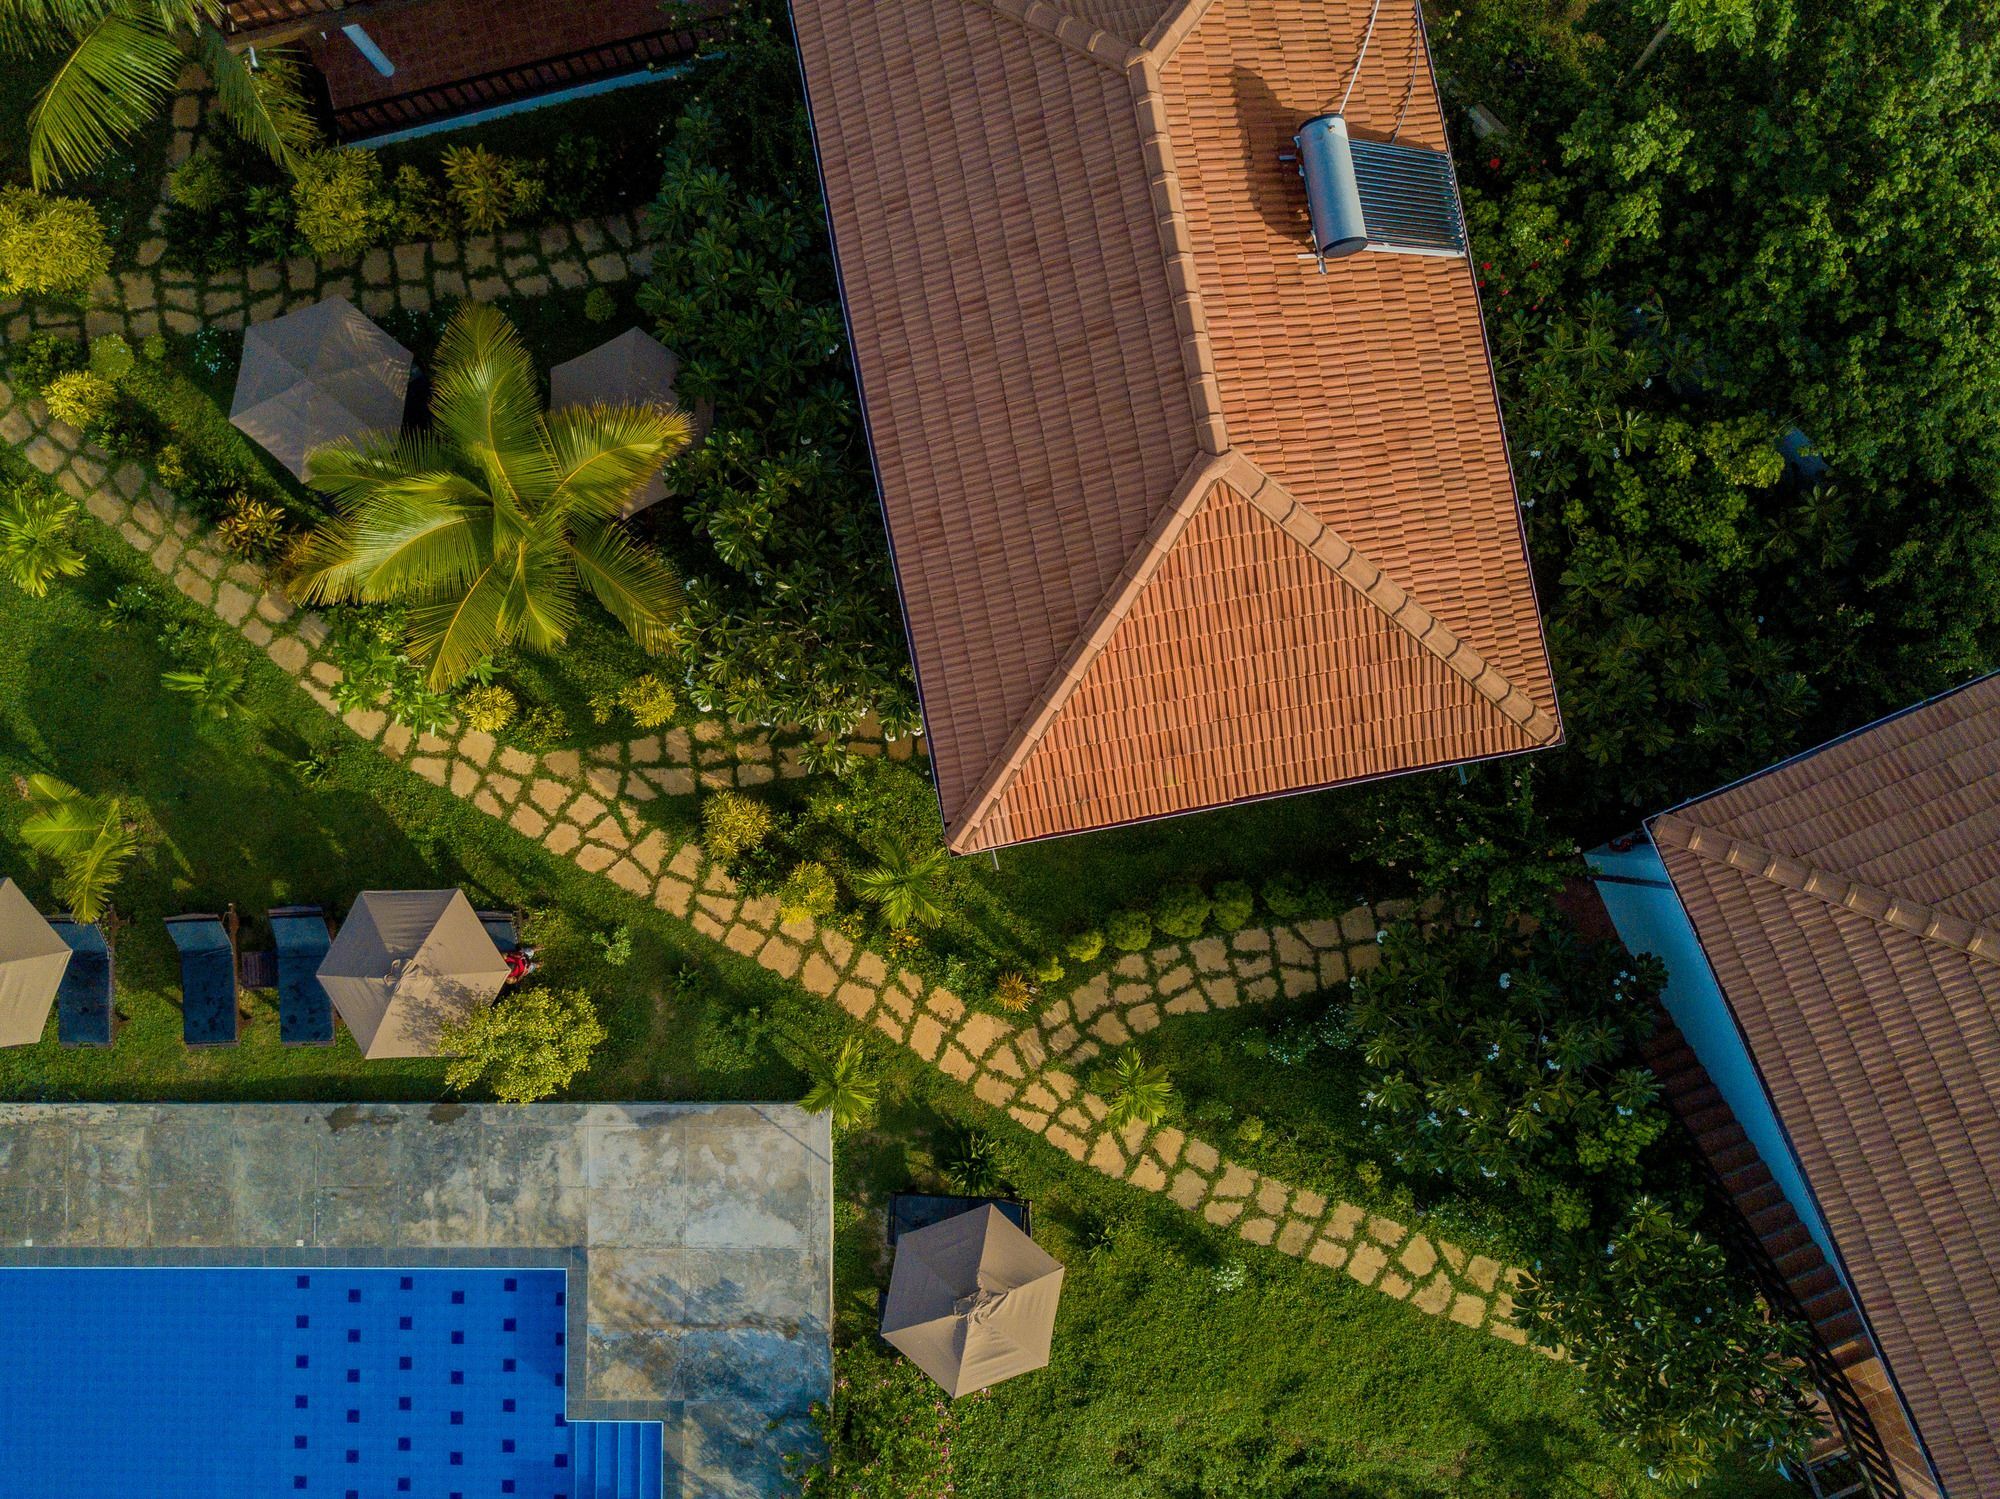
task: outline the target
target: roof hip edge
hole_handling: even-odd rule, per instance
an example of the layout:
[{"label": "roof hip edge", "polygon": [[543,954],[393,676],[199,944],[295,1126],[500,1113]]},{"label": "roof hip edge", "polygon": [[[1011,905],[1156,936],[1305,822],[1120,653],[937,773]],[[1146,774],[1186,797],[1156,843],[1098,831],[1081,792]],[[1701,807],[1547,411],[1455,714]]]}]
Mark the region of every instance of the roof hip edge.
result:
[{"label": "roof hip edge", "polygon": [[1133,96],[1150,197],[1158,229],[1197,439],[1205,453],[1221,454],[1229,447],[1221,390],[1201,293],[1193,246],[1178,177],[1158,67],[1151,56],[1136,52],[1126,74]]},{"label": "roof hip edge", "polygon": [[1049,0],[962,0],[965,4],[1005,16],[1027,29],[1047,35],[1069,49],[1109,69],[1121,72],[1140,56],[1140,49],[1107,31],[1068,13]]},{"label": "roof hip edge", "polygon": [[1534,747],[1549,746],[1561,740],[1560,722],[1391,578],[1383,570],[1324,523],[1276,480],[1238,451],[1226,458],[1222,478],[1244,495],[1249,502],[1465,682]]},{"label": "roof hip edge", "polygon": [[1867,918],[1878,924],[1987,962],[2000,962],[2000,931],[1867,884],[1705,827],[1683,815],[1665,812],[1650,820],[1647,828],[1656,842],[1694,855]]},{"label": "roof hip edge", "polygon": [[1156,66],[1162,66],[1171,59],[1182,43],[1200,21],[1213,0],[1175,0],[1175,4],[1152,28],[1141,43],[1142,49]]},{"label": "roof hip edge", "polygon": [[1044,732],[1080,684],[1091,665],[1188,524],[1207,499],[1226,466],[1226,459],[1203,453],[1191,462],[1140,544],[975,787],[953,829],[948,826],[947,847],[954,853],[971,852],[984,845],[976,839],[1013,777],[1026,762]]}]

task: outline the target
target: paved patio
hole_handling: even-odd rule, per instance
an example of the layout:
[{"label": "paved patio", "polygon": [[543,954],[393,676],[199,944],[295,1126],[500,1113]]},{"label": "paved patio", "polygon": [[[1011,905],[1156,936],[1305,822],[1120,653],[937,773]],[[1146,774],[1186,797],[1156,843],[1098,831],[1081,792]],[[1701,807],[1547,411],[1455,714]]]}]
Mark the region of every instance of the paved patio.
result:
[{"label": "paved patio", "polygon": [[670,1499],[744,1499],[783,1492],[782,1454],[811,1444],[806,1407],[830,1389],[831,1168],[827,1121],[781,1106],[94,1105],[0,1105],[0,1264],[436,1265],[469,1263],[566,1266],[572,1275],[570,1367],[571,1418],[662,1420]]}]

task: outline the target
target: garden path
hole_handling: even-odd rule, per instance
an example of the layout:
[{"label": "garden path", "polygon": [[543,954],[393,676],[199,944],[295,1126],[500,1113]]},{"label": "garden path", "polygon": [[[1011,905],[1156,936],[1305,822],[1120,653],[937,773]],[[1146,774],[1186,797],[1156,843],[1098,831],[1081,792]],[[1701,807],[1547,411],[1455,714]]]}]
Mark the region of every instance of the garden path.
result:
[{"label": "garden path", "polygon": [[[530,754],[477,731],[419,736],[376,710],[341,711],[330,690],[339,680],[323,618],[299,611],[259,568],[229,556],[139,464],[117,462],[0,382],[0,436],[142,554],[178,589],[262,650],[328,712],[391,759],[740,955],[838,1005],[1075,1159],[1278,1251],[1327,1268],[1430,1314],[1521,1344],[1510,1293],[1521,1272],[1348,1202],[1333,1201],[1227,1158],[1213,1145],[1170,1125],[1107,1127],[1108,1103],[1078,1077],[1090,1059],[1171,1017],[1313,992],[1377,962],[1377,924],[1392,913],[1358,907],[1337,918],[1260,927],[1119,956],[1017,1024],[968,1007],[957,995],[825,926],[781,919],[774,898],[746,898],[718,864],[648,820],[644,805],[660,796],[802,775],[801,737],[711,721],[589,749]],[[532,296],[646,275],[652,258],[643,222],[618,213],[565,226],[394,246],[341,266],[299,258],[198,278],[163,267],[164,242],[146,240],[133,267],[103,282],[85,318],[0,305],[9,339],[37,331],[151,333],[239,327],[339,293],[373,316],[459,297]],[[183,160],[202,121],[202,100],[191,91],[176,100],[170,161]],[[912,739],[887,741],[872,723],[856,739],[858,752],[904,758],[922,750]]]}]

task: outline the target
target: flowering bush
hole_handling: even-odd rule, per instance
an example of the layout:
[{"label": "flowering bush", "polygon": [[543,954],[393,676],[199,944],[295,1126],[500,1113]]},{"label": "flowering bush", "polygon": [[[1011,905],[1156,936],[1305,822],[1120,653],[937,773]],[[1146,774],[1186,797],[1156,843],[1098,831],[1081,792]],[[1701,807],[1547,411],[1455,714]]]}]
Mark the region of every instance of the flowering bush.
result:
[{"label": "flowering bush", "polygon": [[953,1447],[958,1437],[958,1419],[942,1392],[913,1365],[865,1340],[838,1350],[832,1399],[812,1407],[813,1419],[826,1444],[827,1458],[799,1474],[799,1499],[946,1499],[958,1491]]}]

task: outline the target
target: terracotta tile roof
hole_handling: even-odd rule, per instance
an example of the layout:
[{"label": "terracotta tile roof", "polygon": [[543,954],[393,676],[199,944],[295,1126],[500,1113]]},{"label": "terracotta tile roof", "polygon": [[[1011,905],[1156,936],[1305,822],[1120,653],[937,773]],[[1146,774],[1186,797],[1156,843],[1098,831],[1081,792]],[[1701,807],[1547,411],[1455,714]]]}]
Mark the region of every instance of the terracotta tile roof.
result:
[{"label": "terracotta tile roof", "polygon": [[2000,1323],[2000,677],[1995,675],[1652,820],[1650,830],[1744,1035],[1820,1207],[1877,1344],[1948,1494],[2000,1493],[2000,1348],[1993,1336]]},{"label": "terracotta tile roof", "polygon": [[[959,852],[1555,743],[1560,731],[1469,263],[1462,258],[1368,253],[1314,267],[1296,169],[1278,160],[1299,124],[1338,101],[1370,13],[1364,0],[797,0],[793,6],[862,391],[951,846]],[[1357,134],[1443,149],[1444,126],[1414,6],[1385,3],[1346,117]]]}]

